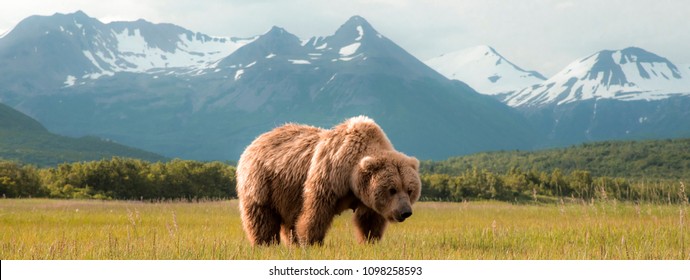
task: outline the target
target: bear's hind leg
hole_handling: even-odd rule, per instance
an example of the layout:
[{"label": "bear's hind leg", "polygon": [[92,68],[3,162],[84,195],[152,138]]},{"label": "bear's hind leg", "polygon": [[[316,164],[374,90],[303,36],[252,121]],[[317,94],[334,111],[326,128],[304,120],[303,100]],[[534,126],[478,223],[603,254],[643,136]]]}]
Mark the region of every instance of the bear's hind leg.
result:
[{"label": "bear's hind leg", "polygon": [[381,239],[388,223],[385,218],[371,209],[365,206],[359,206],[355,211],[353,218],[356,230],[357,239],[360,243],[369,242],[375,242]]},{"label": "bear's hind leg", "polygon": [[263,245],[280,244],[280,238],[281,218],[278,212],[268,206],[250,204],[248,205],[243,205],[242,218],[245,231],[250,241],[254,245]]}]

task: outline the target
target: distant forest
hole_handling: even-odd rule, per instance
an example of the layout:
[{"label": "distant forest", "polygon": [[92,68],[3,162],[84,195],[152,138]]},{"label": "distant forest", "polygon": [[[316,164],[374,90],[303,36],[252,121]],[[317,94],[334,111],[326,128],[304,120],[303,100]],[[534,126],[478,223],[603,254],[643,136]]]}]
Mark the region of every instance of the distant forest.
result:
[{"label": "distant forest", "polygon": [[473,168],[504,174],[515,168],[523,170],[535,170],[549,172],[559,170],[564,173],[568,173],[578,170],[588,171],[593,176],[619,177],[633,179],[690,179],[690,139],[669,139],[667,140],[633,141],[612,141],[583,144],[566,148],[561,148],[538,151],[506,151],[481,153],[434,162],[430,161],[422,162],[422,173],[433,173],[453,175],[459,175]]},{"label": "distant forest", "polygon": [[[422,200],[447,201],[458,201],[488,199],[519,202],[544,202],[608,200],[633,201],[649,201],[663,203],[687,202],[689,196],[685,186],[690,176],[690,139],[618,142],[603,142],[534,152],[514,151],[483,153],[453,158],[443,161],[426,161],[421,163]],[[144,200],[154,201],[170,199],[235,198],[235,167],[227,163],[178,160],[154,163],[141,160],[116,157],[98,161],[66,163],[53,167],[40,168],[15,162],[0,161],[0,194],[6,198],[23,197],[79,198]]]}]

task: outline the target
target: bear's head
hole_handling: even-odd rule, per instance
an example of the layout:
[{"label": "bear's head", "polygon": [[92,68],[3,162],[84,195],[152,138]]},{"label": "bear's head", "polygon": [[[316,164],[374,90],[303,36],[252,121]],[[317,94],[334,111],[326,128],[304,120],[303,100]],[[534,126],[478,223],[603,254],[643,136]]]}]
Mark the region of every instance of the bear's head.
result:
[{"label": "bear's head", "polygon": [[386,151],[363,157],[353,171],[353,192],[366,206],[372,209],[390,221],[401,222],[412,215],[411,205],[419,199],[421,191],[421,184],[419,176],[419,162],[416,158],[407,156],[397,151]]}]

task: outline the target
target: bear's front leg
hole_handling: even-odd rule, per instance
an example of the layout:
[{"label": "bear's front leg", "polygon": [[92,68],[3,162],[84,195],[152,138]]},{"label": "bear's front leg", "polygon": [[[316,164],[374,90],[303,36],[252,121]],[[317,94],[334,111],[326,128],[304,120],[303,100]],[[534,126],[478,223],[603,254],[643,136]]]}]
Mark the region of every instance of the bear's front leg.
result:
[{"label": "bear's front leg", "polygon": [[388,223],[385,218],[368,207],[361,205],[355,209],[355,211],[353,218],[356,230],[357,238],[360,243],[369,242],[375,242],[381,239]]},{"label": "bear's front leg", "polygon": [[317,244],[322,245],[326,234],[331,225],[333,219],[335,215],[335,204],[337,200],[336,195],[327,189],[320,188],[318,189],[310,189],[313,191],[305,191],[302,211],[296,223],[296,231],[300,245],[310,245]]}]

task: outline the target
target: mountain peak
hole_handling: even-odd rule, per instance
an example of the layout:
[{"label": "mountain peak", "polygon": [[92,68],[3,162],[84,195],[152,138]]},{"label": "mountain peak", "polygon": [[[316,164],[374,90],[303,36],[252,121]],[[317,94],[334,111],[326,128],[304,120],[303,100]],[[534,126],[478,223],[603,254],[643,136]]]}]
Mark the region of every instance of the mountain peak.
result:
[{"label": "mountain peak", "polygon": [[91,18],[88,15],[81,10],[77,10],[76,12],[68,14],[65,14],[69,16],[70,15],[76,18]]},{"label": "mountain peak", "polygon": [[540,85],[524,89],[507,99],[507,103],[511,106],[541,106],[554,103],[561,104],[592,99],[614,99],[626,101],[641,100],[658,100],[677,95],[690,95],[690,89],[688,81],[674,64],[662,57],[638,47],[630,47],[620,50],[602,50],[583,59],[576,60],[554,76]]},{"label": "mountain peak", "polygon": [[361,26],[365,27],[372,28],[368,21],[364,18],[358,15],[355,15],[351,17],[342,25],[345,26]]},{"label": "mountain peak", "polygon": [[[295,43],[299,44],[300,42],[299,38],[295,35],[289,32],[283,28],[277,26],[273,26],[269,31],[262,35],[257,39],[257,42],[273,41],[282,42],[288,42],[291,46]],[[271,43],[274,44],[276,43]]]},{"label": "mountain peak", "polygon": [[[18,23],[14,28],[25,29],[39,29],[42,31],[49,29],[55,29],[57,26],[73,24],[80,24],[96,22],[101,22],[96,19],[89,17],[87,14],[80,10],[72,13],[62,14],[64,13],[55,13],[49,16],[42,16],[36,15],[28,17]],[[33,32],[38,31],[36,30],[32,30]]]},{"label": "mountain peak", "polygon": [[658,56],[653,53],[639,47],[634,46],[628,47],[618,51],[628,54],[641,54]]},{"label": "mountain peak", "polygon": [[510,62],[497,52],[492,46],[485,45],[476,46],[444,54],[426,61],[429,66],[450,79],[456,79],[467,83],[472,87],[481,93],[489,95],[499,95],[518,90],[528,86],[541,83],[545,78],[539,73],[532,71],[526,71]]},{"label": "mountain peak", "polygon": [[371,38],[375,36],[382,38],[382,37],[369,23],[367,20],[360,16],[353,16],[344,23],[344,24],[340,26],[333,36],[330,37],[334,38],[338,38],[334,40],[343,44],[349,44],[353,42],[357,42]]},{"label": "mountain peak", "polygon": [[276,26],[272,26],[272,28],[264,35],[270,35],[268,34],[275,35],[281,35],[290,32],[288,32],[283,28]]},{"label": "mountain peak", "polygon": [[492,47],[488,45],[479,45],[472,48],[469,48],[469,49],[477,51],[482,51],[484,52],[498,54],[493,47]]},{"label": "mountain peak", "polygon": [[59,17],[78,18],[90,18],[88,15],[81,10],[77,10],[77,11],[70,13],[55,13],[51,16],[47,16],[50,17]]},{"label": "mountain peak", "polygon": [[103,24],[97,19],[91,17],[81,10],[77,10],[76,12],[63,14],[61,13],[56,13],[51,16],[42,17],[44,21],[50,25],[64,25],[69,24],[82,25],[86,24],[88,25],[97,22]]},{"label": "mountain peak", "polygon": [[665,63],[672,64],[667,59],[656,54],[643,49],[638,47],[629,47],[622,50],[617,51],[613,53],[614,59],[619,56],[621,56],[617,62],[622,64],[628,62],[636,62],[661,63]]},{"label": "mountain peak", "polygon": [[253,65],[255,62],[268,56],[272,57],[276,55],[292,55],[305,53],[302,49],[302,41],[295,35],[278,26],[273,26],[270,30],[263,34],[252,39],[244,40],[243,45],[222,60],[218,65],[222,67],[235,67],[238,65]]}]

